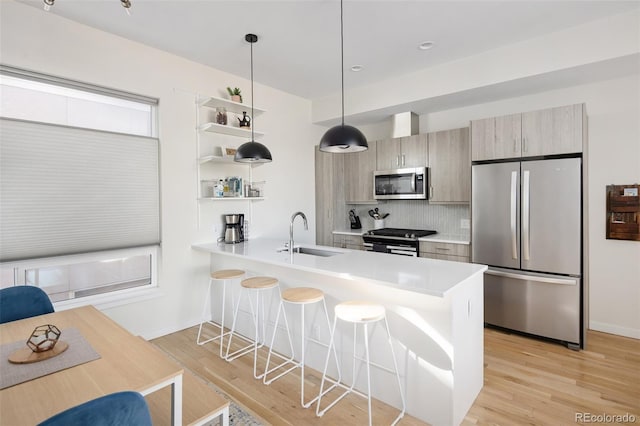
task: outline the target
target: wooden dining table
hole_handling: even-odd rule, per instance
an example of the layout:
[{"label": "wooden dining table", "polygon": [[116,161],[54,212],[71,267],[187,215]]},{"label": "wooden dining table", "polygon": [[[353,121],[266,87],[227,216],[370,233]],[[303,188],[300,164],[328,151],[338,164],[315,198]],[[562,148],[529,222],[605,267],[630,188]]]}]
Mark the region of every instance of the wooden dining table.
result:
[{"label": "wooden dining table", "polygon": [[[76,328],[100,356],[100,358],[0,390],[0,425],[34,425],[64,410],[95,398],[115,392],[130,390],[146,395],[168,386],[171,388],[173,425],[182,425],[182,386],[183,368],[146,341],[132,334],[91,305],[7,323],[0,325],[0,345],[27,339],[37,325],[52,324],[61,330],[64,341],[64,328]],[[0,365],[0,375],[5,368],[11,365]]]}]

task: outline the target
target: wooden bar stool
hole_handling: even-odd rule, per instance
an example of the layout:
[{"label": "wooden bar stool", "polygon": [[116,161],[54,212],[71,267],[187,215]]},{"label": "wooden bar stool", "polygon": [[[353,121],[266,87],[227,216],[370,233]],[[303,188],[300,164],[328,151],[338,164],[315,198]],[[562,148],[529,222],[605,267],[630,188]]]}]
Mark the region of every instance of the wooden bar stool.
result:
[{"label": "wooden bar stool", "polygon": [[[304,392],[305,388],[304,384],[305,352],[305,341],[310,340],[321,345],[329,346],[317,340],[305,337],[305,307],[312,304],[322,302],[328,331],[331,326],[326,305],[324,294],[321,290],[313,288],[304,287],[284,289],[281,294],[281,298],[275,323],[274,330],[268,355],[263,379],[263,383],[267,385],[278,379],[297,368],[301,368],[301,404],[305,409],[318,399],[319,395],[306,403],[304,399]],[[300,361],[295,361],[295,353],[290,334],[284,303],[299,305],[301,309],[301,344]],[[287,358],[273,351],[274,342],[279,323],[281,311],[289,337],[291,358]],[[267,380],[267,375],[291,363],[289,368],[271,379]],[[277,356],[285,361],[269,369],[270,362],[272,354]],[[337,366],[338,363],[337,354],[334,346],[334,355]]]},{"label": "wooden bar stool", "polygon": [[[371,387],[370,366],[372,365],[396,375],[403,409],[391,425],[395,425],[405,414],[405,401],[390,333],[386,315],[386,308],[379,304],[363,301],[350,301],[338,304],[335,308],[334,320],[330,337],[329,350],[334,344],[334,337],[337,321],[341,320],[353,324],[353,340],[354,344],[353,351],[353,382],[350,387],[339,382],[338,386],[346,390],[324,409],[320,409],[322,397],[332,389],[323,390],[329,359],[329,352],[327,354],[316,411],[316,416],[321,416],[345,396],[352,392],[368,399],[369,426],[372,426],[371,393]],[[368,325],[377,323],[383,321],[386,331],[394,366],[393,370],[374,363],[370,362]],[[354,389],[355,384],[362,362],[366,362],[367,380],[367,391],[366,395]],[[357,341],[356,334],[358,324],[363,326],[365,358],[356,357],[356,345]],[[357,371],[355,367],[356,359],[361,361]]]},{"label": "wooden bar stool", "polygon": [[[212,272],[210,276],[207,293],[204,303],[201,320],[196,341],[199,346],[215,340],[220,339],[220,349],[219,356],[222,357],[224,336],[228,335],[231,332],[224,332],[225,305],[226,299],[226,291],[227,283],[231,281],[243,278],[245,274],[245,270],[230,269],[226,270],[220,270]],[[211,319],[210,315],[207,319],[207,309],[212,310],[211,294],[214,283],[222,283],[223,289],[221,304],[221,324],[214,323]],[[201,337],[203,325],[207,323],[218,328],[220,333],[217,336],[201,341]]]},{"label": "wooden bar stool", "polygon": [[[254,352],[254,377],[257,379],[262,378],[263,374],[257,375],[257,350],[265,345],[266,324],[264,310],[264,292],[279,288],[279,282],[276,278],[264,276],[255,276],[241,281],[241,289],[239,297],[235,307],[233,318],[233,322],[227,346],[225,358],[228,361],[232,361],[250,352]],[[252,318],[254,323],[254,338],[252,339],[243,336],[236,332],[236,326],[239,309],[244,293],[247,293],[251,309]],[[232,341],[234,337],[240,338],[250,343],[248,345],[229,353]],[[252,293],[255,294],[255,307],[252,298]],[[262,333],[259,332],[260,324],[262,327]],[[262,314],[262,320],[259,318]]]}]

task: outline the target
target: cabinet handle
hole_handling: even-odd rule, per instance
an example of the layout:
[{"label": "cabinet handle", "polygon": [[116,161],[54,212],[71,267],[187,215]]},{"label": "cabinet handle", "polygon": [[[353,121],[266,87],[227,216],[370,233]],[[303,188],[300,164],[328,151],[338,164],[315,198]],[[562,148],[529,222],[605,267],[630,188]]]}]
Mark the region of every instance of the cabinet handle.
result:
[{"label": "cabinet handle", "polygon": [[429,188],[429,197],[430,199],[433,198],[433,188],[431,185]]},{"label": "cabinet handle", "polygon": [[398,166],[399,168],[400,164],[400,155],[397,155],[396,158],[396,166]]},{"label": "cabinet handle", "polygon": [[512,171],[511,176],[510,189],[510,224],[512,252],[512,259],[516,260],[518,259],[517,242],[517,235],[516,237],[517,228],[517,171]]},{"label": "cabinet handle", "polygon": [[403,153],[402,158],[402,166],[405,166],[405,156]]},{"label": "cabinet handle", "polygon": [[522,195],[522,253],[523,260],[530,260],[530,170],[523,170]]},{"label": "cabinet handle", "polygon": [[447,251],[451,250],[451,248],[440,247],[436,247],[436,250],[440,250]]}]

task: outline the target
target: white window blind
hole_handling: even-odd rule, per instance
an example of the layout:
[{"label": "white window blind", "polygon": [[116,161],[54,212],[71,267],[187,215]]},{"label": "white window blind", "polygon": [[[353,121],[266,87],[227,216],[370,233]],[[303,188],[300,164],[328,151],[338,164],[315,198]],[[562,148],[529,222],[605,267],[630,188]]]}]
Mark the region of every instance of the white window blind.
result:
[{"label": "white window blind", "polygon": [[156,244],[160,243],[158,139],[153,138],[17,120],[0,118],[0,262],[12,261]]}]

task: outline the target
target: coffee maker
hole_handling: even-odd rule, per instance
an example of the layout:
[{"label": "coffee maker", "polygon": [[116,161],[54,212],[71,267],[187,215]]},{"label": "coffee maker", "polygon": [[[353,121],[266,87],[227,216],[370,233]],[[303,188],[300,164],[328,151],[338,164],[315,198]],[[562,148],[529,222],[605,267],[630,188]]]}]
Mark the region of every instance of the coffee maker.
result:
[{"label": "coffee maker", "polygon": [[224,216],[225,227],[224,238],[224,242],[228,244],[233,244],[238,243],[244,241],[244,214],[228,214]]}]

